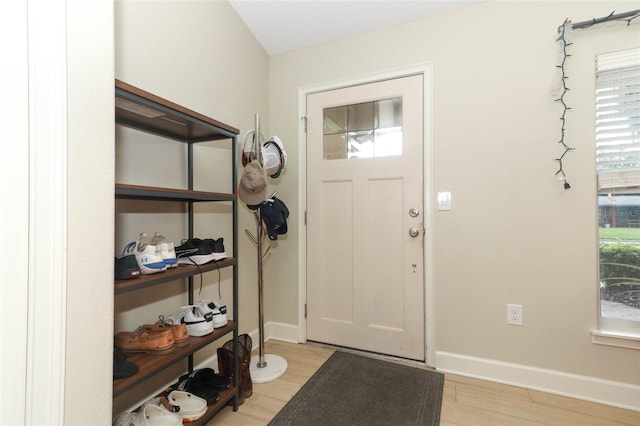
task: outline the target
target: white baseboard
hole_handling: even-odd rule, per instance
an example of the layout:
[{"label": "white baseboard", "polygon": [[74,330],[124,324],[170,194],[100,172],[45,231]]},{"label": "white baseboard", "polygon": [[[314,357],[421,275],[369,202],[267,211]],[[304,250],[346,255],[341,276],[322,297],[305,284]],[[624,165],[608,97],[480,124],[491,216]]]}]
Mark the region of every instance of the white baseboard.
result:
[{"label": "white baseboard", "polygon": [[640,386],[558,371],[468,356],[446,352],[436,351],[436,370],[443,372],[481,379],[584,400],[636,411],[640,411]]},{"label": "white baseboard", "polygon": [[281,323],[274,322],[270,322],[265,325],[265,341],[272,339],[284,341],[292,343],[299,343],[298,331],[298,327],[296,325]]}]

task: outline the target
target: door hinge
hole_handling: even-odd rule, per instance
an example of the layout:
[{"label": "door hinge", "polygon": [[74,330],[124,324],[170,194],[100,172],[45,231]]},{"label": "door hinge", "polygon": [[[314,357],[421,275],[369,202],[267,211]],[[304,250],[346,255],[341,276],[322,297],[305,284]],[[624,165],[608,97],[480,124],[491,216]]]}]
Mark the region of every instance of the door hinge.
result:
[{"label": "door hinge", "polygon": [[304,309],[304,317],[306,320],[307,316],[307,305],[305,302]]},{"label": "door hinge", "polygon": [[304,224],[306,227],[307,223],[307,212],[305,209],[304,214]]},{"label": "door hinge", "polygon": [[300,118],[303,120],[304,126],[304,132],[307,133],[307,118],[308,117],[304,116]]}]

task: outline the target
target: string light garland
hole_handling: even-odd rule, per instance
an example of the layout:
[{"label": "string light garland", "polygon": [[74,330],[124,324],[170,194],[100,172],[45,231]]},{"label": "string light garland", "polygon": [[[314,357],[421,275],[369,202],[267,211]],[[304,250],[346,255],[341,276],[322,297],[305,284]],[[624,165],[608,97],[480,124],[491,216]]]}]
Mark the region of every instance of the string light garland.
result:
[{"label": "string light garland", "polygon": [[563,108],[562,114],[560,118],[561,122],[561,136],[558,142],[563,147],[563,154],[554,160],[558,162],[558,171],[554,174],[564,181],[564,190],[572,188],[567,180],[564,170],[563,160],[566,154],[574,148],[566,144],[565,139],[566,114],[571,109],[566,102],[565,98],[569,90],[566,80],[568,79],[565,67],[567,59],[571,56],[568,52],[568,47],[573,43],[570,41],[573,27],[570,21],[567,18],[561,27],[559,38],[556,40],[561,44],[562,58],[560,65],[556,65],[559,69],[562,87],[562,94],[554,101],[560,102]]},{"label": "string light garland", "polygon": [[568,59],[571,55],[568,50],[572,44],[572,31],[575,29],[581,29],[588,28],[594,25],[611,21],[626,21],[628,27],[634,19],[640,17],[640,10],[635,10],[616,15],[614,10],[608,16],[601,18],[594,18],[589,21],[585,21],[574,24],[568,19],[558,28],[559,36],[556,41],[559,43],[561,56],[559,65],[557,65],[559,77],[559,88],[560,96],[555,101],[560,103],[563,109],[560,119],[561,123],[560,138],[558,142],[561,146],[563,151],[559,158],[554,159],[558,164],[558,169],[555,174],[563,184],[565,190],[570,189],[571,185],[568,183],[564,168],[564,159],[567,153],[575,149],[567,144],[565,140],[566,118],[568,113],[571,109],[565,98],[570,89],[568,88],[567,83],[568,78],[565,67]]}]

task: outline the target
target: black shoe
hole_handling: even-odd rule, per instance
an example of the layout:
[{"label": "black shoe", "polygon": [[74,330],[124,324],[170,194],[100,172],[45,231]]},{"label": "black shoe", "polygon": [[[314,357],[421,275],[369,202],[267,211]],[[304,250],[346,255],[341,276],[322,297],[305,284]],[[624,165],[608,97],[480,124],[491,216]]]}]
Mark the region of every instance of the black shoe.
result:
[{"label": "black shoe", "polygon": [[213,260],[213,255],[211,247],[205,241],[198,238],[191,238],[193,239],[183,240],[181,245],[175,248],[176,255],[178,259],[178,264],[183,264],[200,265],[209,262]]},{"label": "black shoe", "polygon": [[201,265],[215,260],[219,260],[227,258],[223,243],[223,239],[219,238],[218,240],[211,239],[207,239],[191,238],[193,239],[183,240],[181,245],[175,248],[177,258],[179,264]]},{"label": "black shoe", "polygon": [[[191,393],[206,400],[208,406],[213,404],[219,400],[219,392],[213,388],[204,383],[196,377],[191,377],[191,375],[185,375],[180,378],[178,383],[175,384],[171,387],[174,389],[186,391]],[[196,370],[191,374],[193,375],[200,370]]]},{"label": "black shoe", "polygon": [[129,377],[135,375],[139,370],[138,366],[134,363],[126,359],[126,355],[121,352],[114,351],[113,372],[113,379],[121,379]]},{"label": "black shoe", "polygon": [[182,381],[189,379],[193,379],[195,384],[204,387],[210,388],[219,391],[224,391],[230,387],[230,381],[226,378],[218,374],[211,368],[204,368],[195,370],[190,374],[181,376],[179,380]]},{"label": "black shoe", "polygon": [[134,254],[129,254],[131,255],[126,255],[120,258],[115,258],[114,267],[115,265],[115,279],[119,280],[123,280],[127,279],[136,278],[140,276],[140,271],[138,263]]},{"label": "black shoe", "polygon": [[225,259],[228,257],[225,250],[223,242],[223,238],[222,237],[218,239],[205,239],[204,242],[208,244],[214,256],[214,260],[220,260]]}]

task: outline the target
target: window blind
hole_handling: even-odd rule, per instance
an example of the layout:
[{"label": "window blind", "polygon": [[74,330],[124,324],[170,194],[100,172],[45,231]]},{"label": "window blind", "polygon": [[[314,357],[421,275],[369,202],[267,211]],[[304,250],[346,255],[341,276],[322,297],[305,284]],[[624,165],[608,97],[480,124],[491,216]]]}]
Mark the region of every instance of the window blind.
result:
[{"label": "window blind", "polygon": [[620,52],[598,55],[596,62],[596,166],[600,190],[640,187],[640,48]]}]

